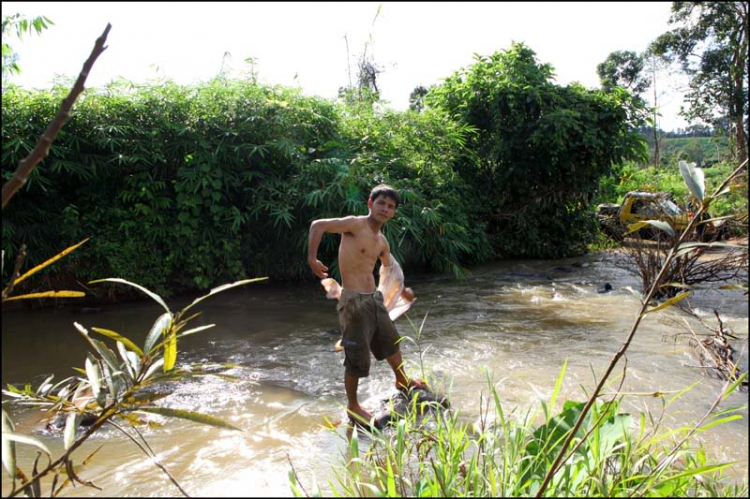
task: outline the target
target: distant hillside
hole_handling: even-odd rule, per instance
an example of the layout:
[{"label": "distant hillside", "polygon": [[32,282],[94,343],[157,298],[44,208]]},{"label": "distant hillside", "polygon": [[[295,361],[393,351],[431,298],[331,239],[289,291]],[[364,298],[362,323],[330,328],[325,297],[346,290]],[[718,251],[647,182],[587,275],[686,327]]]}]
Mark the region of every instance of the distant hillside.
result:
[{"label": "distant hillside", "polygon": [[[690,162],[694,162],[700,167],[710,166],[720,161],[729,159],[731,153],[727,137],[678,137],[674,138],[664,138],[660,139],[660,166],[666,166],[675,165],[679,160],[683,159]],[[655,149],[652,139],[649,142],[649,157],[654,158]]]}]

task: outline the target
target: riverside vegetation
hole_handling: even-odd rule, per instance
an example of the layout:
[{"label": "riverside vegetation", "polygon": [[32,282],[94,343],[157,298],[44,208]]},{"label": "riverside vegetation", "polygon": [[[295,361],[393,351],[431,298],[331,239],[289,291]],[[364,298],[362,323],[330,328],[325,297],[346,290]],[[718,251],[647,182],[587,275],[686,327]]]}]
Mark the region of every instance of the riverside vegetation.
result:
[{"label": "riverside vegetation", "polygon": [[[9,474],[24,484],[13,493],[38,494],[41,474],[67,472],[69,481],[78,480],[69,457],[77,446],[75,427],[83,409],[99,411],[95,424],[81,439],[117,415],[135,425],[143,423],[130,412],[154,412],[222,426],[206,417],[150,405],[156,395],[137,400],[137,390],[165,376],[187,374],[176,368],[176,341],[190,317],[172,314],[159,295],[212,287],[218,283],[260,273],[295,280],[306,274],[302,254],[308,220],[364,210],[364,194],[374,182],[389,182],[401,190],[405,205],[386,233],[397,258],[412,266],[463,275],[465,266],[497,256],[558,257],[581,253],[597,229],[589,210],[600,180],[622,161],[645,159],[645,146],[634,129],[644,121],[644,106],[624,91],[603,92],[552,83],[552,67],[539,63],[530,48],[516,43],[508,50],[480,58],[428,94],[422,112],[383,112],[373,101],[345,106],[300,95],[299,91],[218,77],[202,85],[187,88],[168,82],[140,87],[122,81],[86,95],[51,148],[47,164],[34,170],[12,213],[3,209],[3,251],[17,255],[23,242],[30,246],[29,265],[59,251],[58,242],[93,236],[85,251],[76,251],[37,285],[44,287],[112,274],[158,301],[167,311],[155,322],[143,349],[113,331],[94,330],[116,341],[123,361],[77,326],[94,350],[80,375],[54,385],[48,379],[37,390],[8,387],[8,397],[62,409],[67,415],[64,455],[27,480],[8,459],[17,443],[39,446],[31,437],[13,434],[10,419],[3,413],[3,461]],[[659,281],[657,277],[627,341],[587,403],[566,402],[561,413],[553,414],[564,368],[549,403],[517,420],[507,416],[490,381],[492,400],[478,427],[469,429],[453,416],[438,414],[429,431],[412,416],[398,423],[394,440],[375,438],[369,453],[360,455],[356,433],[350,442],[351,466],[339,481],[341,494],[485,495],[490,494],[587,495],[747,495],[747,484],[725,484],[719,473],[731,463],[707,464],[705,453],[682,448],[692,434],[741,417],[739,407],[712,411],[744,378],[726,384],[710,413],[694,427],[660,433],[646,428],[643,414],[636,434],[631,428],[631,416],[618,412],[618,396],[603,404],[595,400],[645,313]],[[15,165],[31,151],[62,97],[62,87],[38,93],[10,87],[3,93],[3,175],[7,181]],[[79,408],[72,400],[86,389],[92,393],[90,402]],[[663,443],[675,433],[687,433],[684,439],[666,448]],[[147,455],[154,456],[147,443],[128,435]],[[292,471],[291,484],[296,493],[307,494]],[[330,257],[335,251],[332,242],[320,249]],[[214,287],[209,296],[234,285]]]},{"label": "riverside vegetation", "polygon": [[[619,387],[609,377],[630,345],[644,316],[677,304],[690,295],[692,286],[672,282],[668,271],[678,257],[711,245],[691,240],[702,215],[716,200],[729,193],[727,187],[744,169],[746,161],[723,180],[712,194],[707,193],[703,172],[693,165],[681,164],[681,175],[693,200],[700,208],[683,232],[662,221],[641,222],[630,227],[635,232],[649,227],[669,234],[671,246],[651,282],[644,282],[642,306],[630,332],[586,402],[564,401],[561,412],[554,414],[557,396],[563,383],[567,362],[563,366],[549,401],[520,415],[506,414],[495,384],[488,374],[489,398],[477,422],[470,425],[460,419],[458,411],[446,411],[436,404],[432,412],[427,412],[414,400],[410,410],[391,429],[373,434],[368,451],[360,450],[357,431],[351,432],[344,463],[334,469],[334,478],[327,483],[335,496],[441,497],[490,496],[601,497],[748,496],[747,479],[740,483],[724,480],[722,472],[733,463],[709,463],[701,446],[690,441],[694,436],[719,425],[742,419],[748,405],[718,408],[728,396],[746,382],[747,373],[740,373],[734,363],[730,362],[724,385],[706,414],[693,425],[660,431],[664,414],[639,413],[637,424],[632,415],[617,411],[623,398],[619,391],[628,368],[623,366]],[[663,287],[681,287],[680,293],[659,304],[652,301]],[[291,487],[297,496],[310,496],[293,468],[290,474]],[[652,396],[662,398],[664,411],[691,387],[673,396],[657,392]],[[614,387],[614,395],[606,401],[599,400],[604,386]],[[418,345],[424,323],[418,329],[414,327],[414,340]],[[315,483],[312,495],[320,496],[321,492]],[[420,353],[420,368],[425,376]],[[747,284],[736,287],[746,291]]]},{"label": "riverside vegetation", "polygon": [[[520,44],[478,61],[427,96],[428,107],[421,112],[384,111],[370,102],[347,107],[285,88],[262,86],[251,80],[232,80],[221,77],[191,88],[168,82],[138,87],[122,81],[84,95],[53,145],[43,167],[35,169],[11,213],[3,212],[3,250],[15,255],[23,241],[30,249],[30,264],[59,251],[58,241],[78,241],[91,235],[89,244],[44,278],[47,286],[74,282],[73,273],[82,281],[115,274],[167,296],[260,274],[276,279],[300,279],[309,275],[301,258],[310,219],[364,212],[367,189],[376,182],[388,182],[403,192],[403,206],[386,232],[395,256],[409,266],[462,275],[466,266],[497,256],[550,258],[583,253],[597,226],[588,210],[599,179],[620,161],[642,157],[646,148],[633,127],[639,122],[639,106],[625,91],[609,93],[552,83],[552,67],[538,62],[532,50]],[[10,86],[3,95],[3,176],[8,179],[13,166],[29,152],[55,110],[62,88],[34,93]],[[334,241],[322,245],[322,257],[332,260]]]}]

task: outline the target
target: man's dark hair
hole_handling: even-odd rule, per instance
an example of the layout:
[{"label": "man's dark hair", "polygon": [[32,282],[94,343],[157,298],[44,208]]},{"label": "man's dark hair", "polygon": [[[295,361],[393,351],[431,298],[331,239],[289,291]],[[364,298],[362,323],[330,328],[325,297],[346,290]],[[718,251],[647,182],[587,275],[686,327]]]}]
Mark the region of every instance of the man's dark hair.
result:
[{"label": "man's dark hair", "polygon": [[397,208],[400,203],[400,196],[398,192],[392,187],[386,184],[380,184],[372,189],[369,198],[371,200],[374,202],[379,196],[383,196],[388,197],[394,200]]}]

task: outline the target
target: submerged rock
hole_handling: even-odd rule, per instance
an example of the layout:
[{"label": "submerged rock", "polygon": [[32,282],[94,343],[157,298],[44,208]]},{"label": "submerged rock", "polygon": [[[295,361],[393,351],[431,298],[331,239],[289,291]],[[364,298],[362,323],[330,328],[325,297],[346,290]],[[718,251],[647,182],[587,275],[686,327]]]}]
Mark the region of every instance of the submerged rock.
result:
[{"label": "submerged rock", "polygon": [[379,409],[374,414],[376,427],[383,428],[390,422],[395,421],[405,415],[407,411],[413,407],[414,399],[416,396],[416,410],[419,411],[419,417],[424,416],[427,412],[439,408],[447,409],[451,407],[445,395],[437,393],[425,388],[412,388],[408,392],[400,391],[387,398],[381,400]]}]

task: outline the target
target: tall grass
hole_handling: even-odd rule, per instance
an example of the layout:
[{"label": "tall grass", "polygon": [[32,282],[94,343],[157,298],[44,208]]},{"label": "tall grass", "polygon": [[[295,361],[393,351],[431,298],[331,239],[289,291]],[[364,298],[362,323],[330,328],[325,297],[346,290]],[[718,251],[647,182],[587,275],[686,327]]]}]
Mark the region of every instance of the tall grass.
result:
[{"label": "tall grass", "polygon": [[[554,412],[566,373],[567,360],[561,369],[550,398],[520,412],[505,409],[488,371],[489,396],[480,395],[479,417],[471,420],[457,410],[446,409],[435,402],[417,404],[415,397],[403,418],[391,423],[384,431],[369,435],[370,445],[366,450],[361,447],[358,431],[350,428],[347,433],[347,450],[343,461],[333,467],[327,491],[335,497],[373,496],[404,497],[530,496],[536,494],[561,448],[585,406],[585,402],[565,401],[560,412]],[[714,410],[742,383],[743,375],[738,381],[726,385],[709,411],[699,422],[669,429],[663,424],[668,408],[695,385],[686,388],[674,395],[658,393],[664,407],[659,416],[646,411],[635,415],[621,411],[624,395],[617,395],[605,402],[597,401],[586,416],[559,470],[543,492],[542,496],[613,497],[649,496],[656,497],[748,497],[748,480],[738,483],[723,475],[734,463],[710,463],[702,445],[695,442],[695,435],[720,425],[741,419],[747,405]],[[416,345],[419,359],[414,361],[423,377],[433,377],[425,369],[421,337],[427,315],[418,327],[406,316],[414,334],[401,338]],[[293,467],[289,475],[292,490],[296,496],[321,497],[323,493],[314,476],[312,491],[305,489]]]},{"label": "tall grass", "polygon": [[[565,372],[563,367],[551,399],[526,410],[523,414],[508,413],[488,375],[489,399],[482,399],[478,421],[469,423],[459,413],[434,406],[424,417],[414,403],[404,417],[384,431],[373,435],[368,450],[363,449],[357,431],[350,434],[344,463],[335,466],[328,487],[332,496],[389,496],[446,497],[527,496],[536,494],[548,469],[584,406],[583,402],[566,401],[559,413],[551,415]],[[743,417],[739,414],[746,406],[729,408],[709,416],[697,430],[691,425],[669,430],[661,424],[663,418],[644,413],[635,415],[621,412],[622,395],[611,400],[596,403],[578,432],[575,444],[543,496],[609,497],[648,496],[748,497],[748,482],[733,483],[723,474],[733,463],[710,463],[702,446],[691,441],[675,443],[680,435],[691,435]],[[311,492],[304,489],[295,473],[290,473],[292,489],[297,496],[322,496],[323,492],[316,484]],[[663,402],[667,407],[688,390],[684,391]],[[733,384],[723,396],[738,386]]]}]

